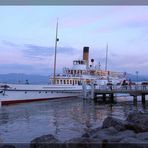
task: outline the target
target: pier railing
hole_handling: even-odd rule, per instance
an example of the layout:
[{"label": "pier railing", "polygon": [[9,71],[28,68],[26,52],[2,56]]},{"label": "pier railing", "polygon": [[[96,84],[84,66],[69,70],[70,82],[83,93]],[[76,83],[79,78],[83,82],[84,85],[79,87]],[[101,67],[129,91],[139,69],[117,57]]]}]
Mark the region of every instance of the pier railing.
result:
[{"label": "pier railing", "polygon": [[140,96],[142,97],[142,101],[145,102],[145,95],[148,95],[148,85],[142,85],[138,84],[134,85],[96,85],[94,84],[86,85],[87,84],[83,85],[83,94],[84,98],[89,98],[94,99],[97,97],[95,96],[101,95],[105,98],[104,96],[108,95],[111,96],[112,101],[114,97],[114,94],[128,94],[134,97],[135,100],[138,97],[136,96]]},{"label": "pier railing", "polygon": [[122,91],[128,90],[129,91],[133,90],[134,91],[139,91],[137,90],[142,91],[148,91],[148,85],[143,85],[140,84],[136,85],[97,85],[96,84],[95,89],[100,90],[106,90],[110,91],[108,90],[112,91],[115,90],[113,91],[118,90],[122,90],[120,91],[124,90]]}]

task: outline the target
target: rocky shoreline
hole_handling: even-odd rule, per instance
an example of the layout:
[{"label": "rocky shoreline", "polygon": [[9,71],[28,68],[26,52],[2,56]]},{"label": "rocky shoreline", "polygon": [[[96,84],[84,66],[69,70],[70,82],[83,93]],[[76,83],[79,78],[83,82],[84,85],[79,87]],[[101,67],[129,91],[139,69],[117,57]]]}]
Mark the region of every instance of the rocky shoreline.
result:
[{"label": "rocky shoreline", "polygon": [[100,148],[106,148],[110,147],[112,148],[116,147],[120,148],[124,147],[129,148],[127,147],[138,148],[147,148],[148,146],[148,113],[145,113],[140,112],[136,113],[130,113],[127,118],[126,120],[122,120],[109,116],[103,121],[102,127],[99,127],[88,132],[82,135],[81,137],[68,140],[62,143],[61,141],[57,139],[52,135],[44,135],[40,137],[38,137],[32,140],[30,144],[30,148],[81,148],[87,148],[91,147]]},{"label": "rocky shoreline", "polygon": [[102,125],[102,127],[99,127],[88,132],[82,135],[81,137],[72,139],[65,142],[61,144],[60,140],[56,139],[53,135],[45,135],[34,139],[31,142],[30,148],[40,148],[45,147],[44,143],[46,143],[46,147],[50,148],[51,144],[55,144],[54,146],[58,148],[58,147],[67,148],[75,147],[79,148],[86,147],[95,147],[99,148],[114,147],[126,147],[131,147],[135,148],[140,147],[138,148],[144,147],[148,147],[148,114],[146,113],[139,112],[139,113],[130,113],[125,121],[110,116],[105,119]]}]

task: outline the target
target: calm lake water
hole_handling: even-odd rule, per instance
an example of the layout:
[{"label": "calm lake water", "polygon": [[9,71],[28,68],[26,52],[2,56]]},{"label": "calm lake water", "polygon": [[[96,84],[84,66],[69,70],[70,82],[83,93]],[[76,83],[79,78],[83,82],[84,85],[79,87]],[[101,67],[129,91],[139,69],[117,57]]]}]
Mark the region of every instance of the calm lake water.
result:
[{"label": "calm lake water", "polygon": [[147,105],[143,106],[141,102],[139,102],[134,106],[132,101],[125,102],[121,102],[113,105],[112,106],[108,104],[104,105],[96,104],[93,102],[88,100],[84,100],[80,98],[69,98],[67,99],[53,100],[47,101],[28,103],[14,105],[8,106],[2,106],[0,109],[0,141],[7,143],[18,143],[29,142],[36,137],[41,136],[47,134],[53,134],[57,138],[63,141],[80,136],[88,130],[95,128],[101,125],[104,119],[109,115],[123,119],[125,119],[128,113],[132,111],[142,111],[147,112],[148,110],[146,107]]}]

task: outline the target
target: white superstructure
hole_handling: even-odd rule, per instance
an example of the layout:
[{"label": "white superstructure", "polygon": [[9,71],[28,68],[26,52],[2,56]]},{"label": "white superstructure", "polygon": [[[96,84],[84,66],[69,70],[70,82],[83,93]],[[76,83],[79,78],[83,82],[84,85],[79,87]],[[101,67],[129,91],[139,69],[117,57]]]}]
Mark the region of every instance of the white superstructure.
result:
[{"label": "white superstructure", "polygon": [[70,68],[64,68],[63,70],[63,74],[60,74],[56,75],[55,80],[53,76],[50,77],[50,81],[51,85],[53,82],[57,85],[81,85],[84,83],[96,83],[102,85],[109,83],[114,84],[121,83],[125,77],[125,73],[121,72],[117,72],[106,70],[101,70],[100,67],[100,62],[98,65],[94,65],[94,59],[91,59],[91,63],[89,66],[89,47],[84,47],[83,50],[83,59],[79,60],[74,60],[73,62],[73,66]]}]

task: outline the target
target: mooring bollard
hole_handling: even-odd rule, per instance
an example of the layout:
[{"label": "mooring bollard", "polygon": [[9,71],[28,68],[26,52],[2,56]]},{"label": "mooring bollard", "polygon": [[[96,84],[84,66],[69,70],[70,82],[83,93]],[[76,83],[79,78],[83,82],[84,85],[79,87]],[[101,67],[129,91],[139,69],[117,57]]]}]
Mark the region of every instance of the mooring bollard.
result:
[{"label": "mooring bollard", "polygon": [[135,94],[133,97],[133,102],[136,107],[137,105],[137,96]]},{"label": "mooring bollard", "polygon": [[83,89],[83,98],[86,99],[87,97],[87,93],[86,84],[84,84],[82,85]]},{"label": "mooring bollard", "polygon": [[95,87],[93,83],[91,83],[91,99],[94,99],[94,91]]}]

